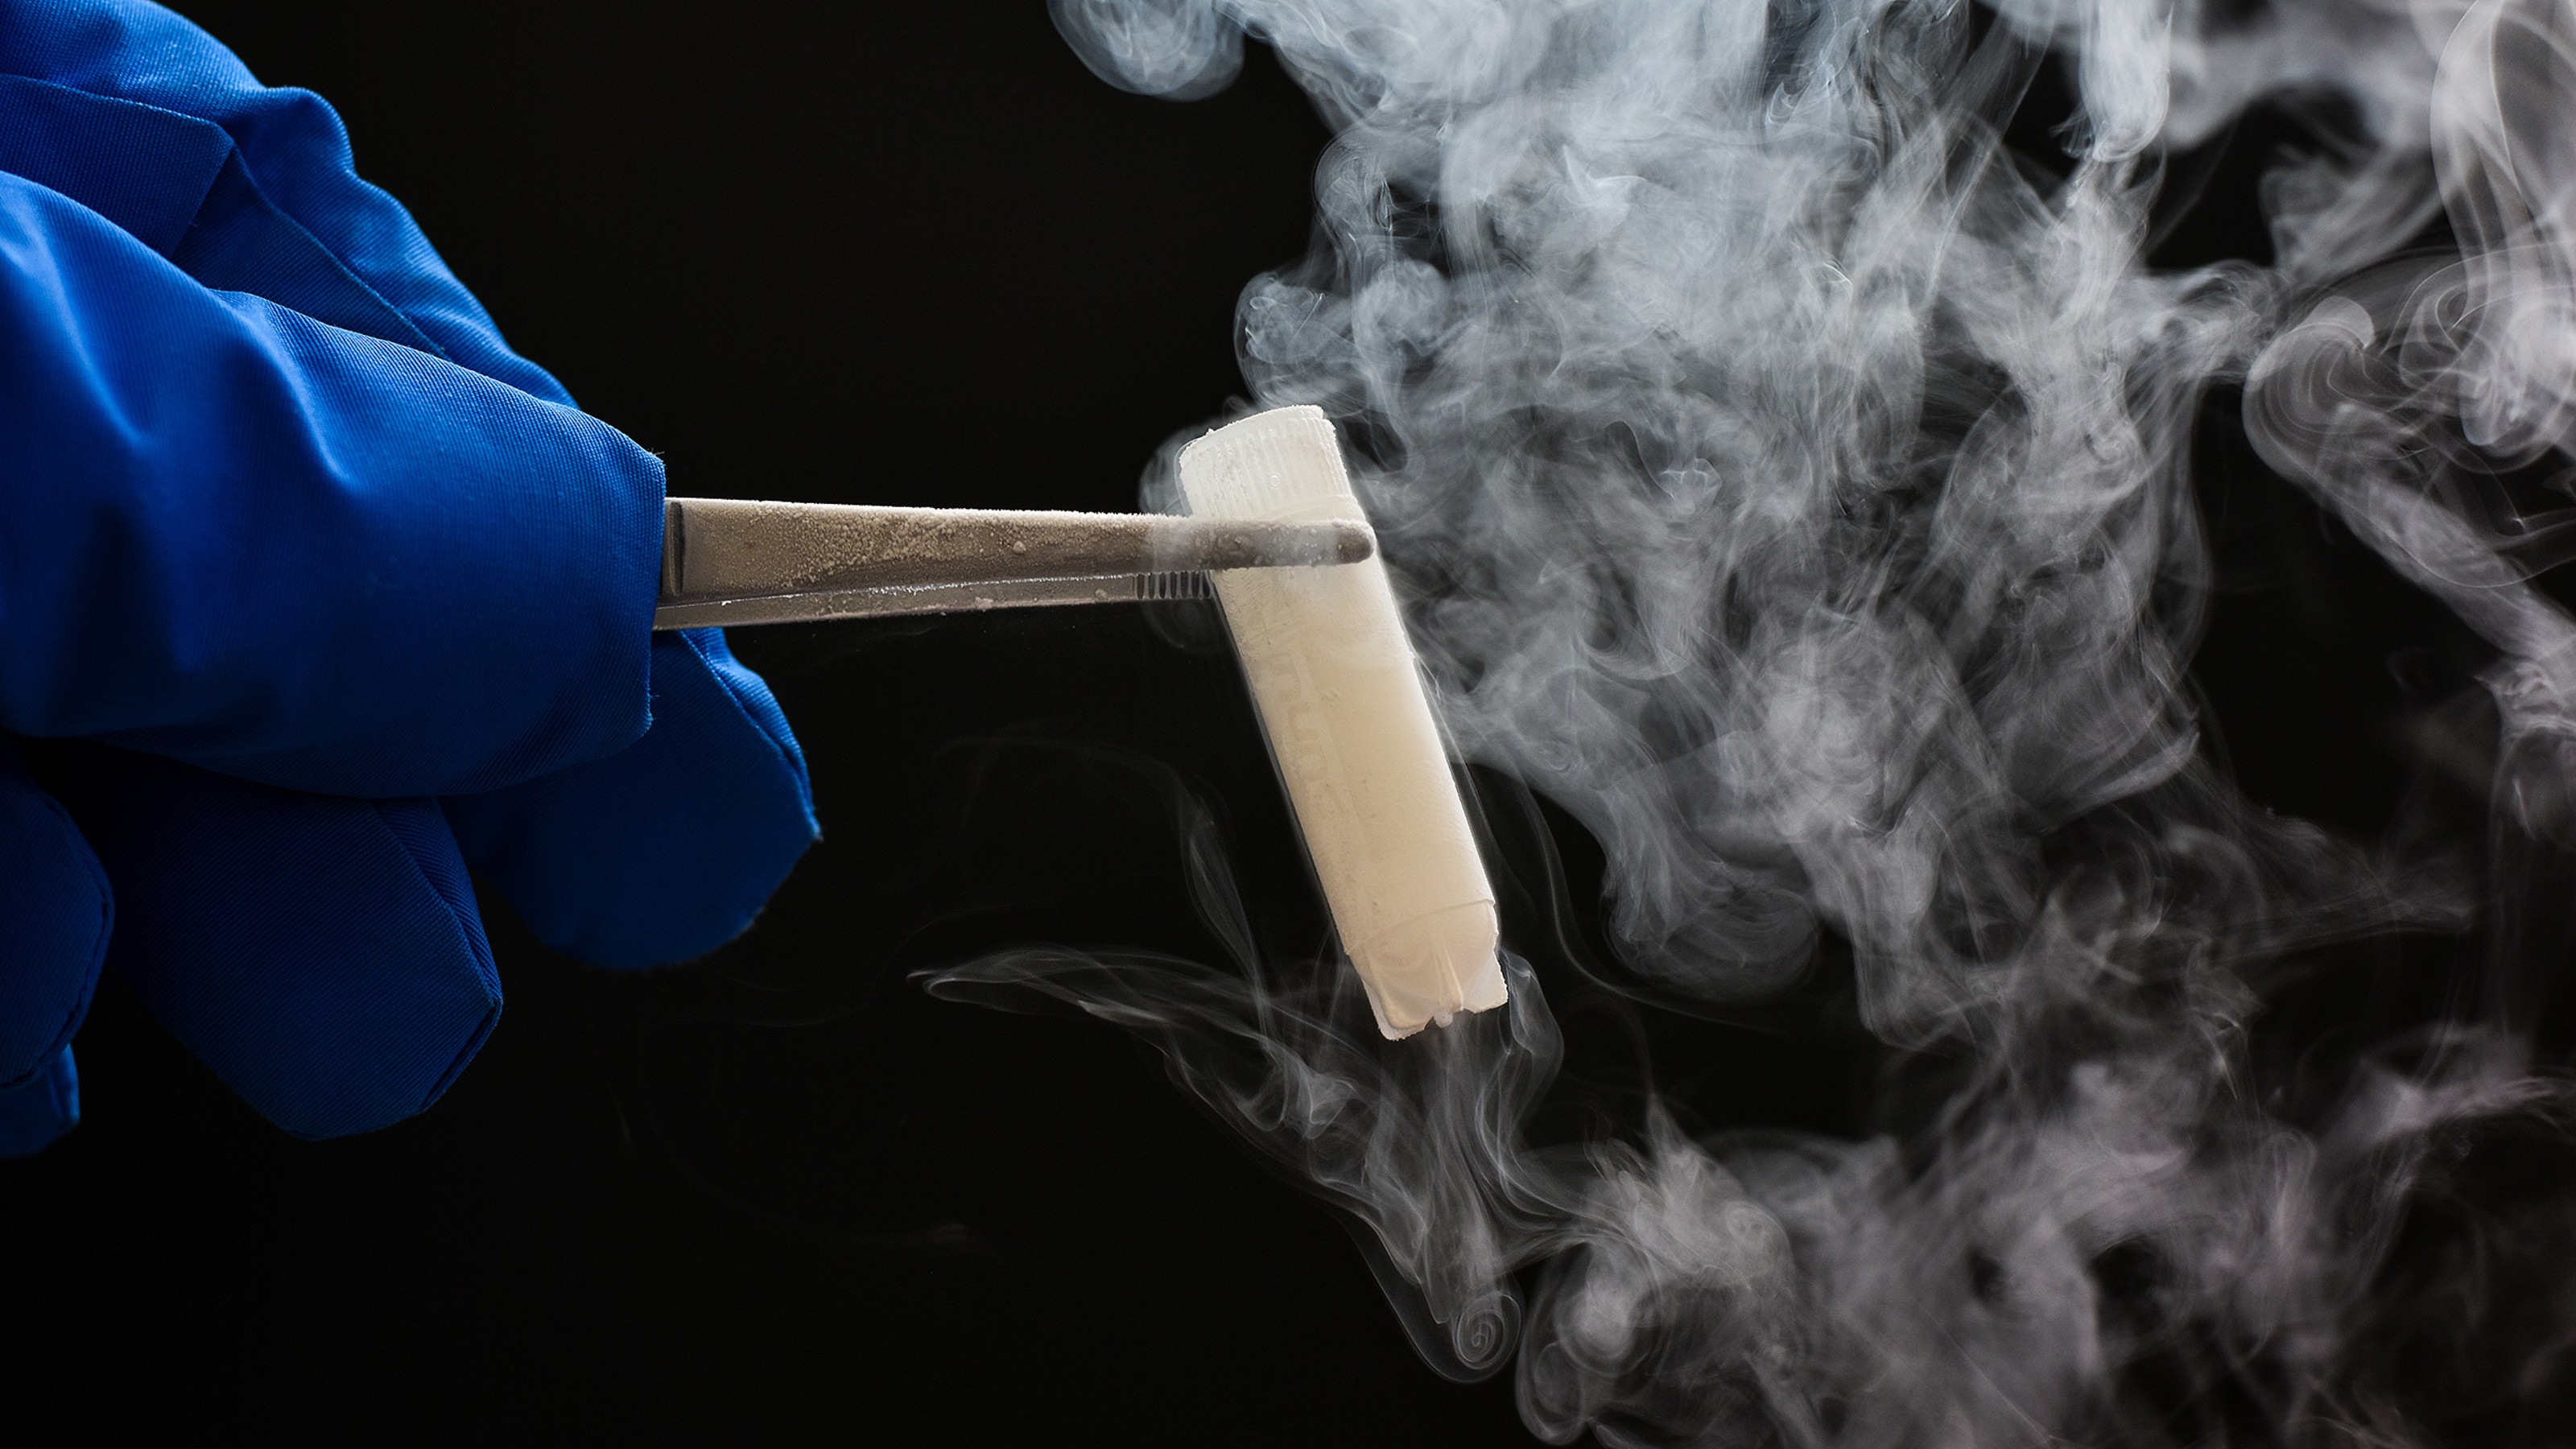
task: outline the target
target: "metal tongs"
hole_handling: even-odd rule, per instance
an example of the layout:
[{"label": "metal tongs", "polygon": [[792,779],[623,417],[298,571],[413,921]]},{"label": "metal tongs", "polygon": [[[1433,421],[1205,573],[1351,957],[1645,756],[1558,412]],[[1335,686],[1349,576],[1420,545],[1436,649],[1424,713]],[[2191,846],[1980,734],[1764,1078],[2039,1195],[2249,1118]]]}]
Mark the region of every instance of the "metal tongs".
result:
[{"label": "metal tongs", "polygon": [[653,627],[673,629],[1087,603],[1207,597],[1206,572],[1242,568],[1324,566],[1362,562],[1374,553],[1373,533],[1360,521],[1262,522],[1151,515],[892,507],[675,498],[667,500],[661,593]]}]

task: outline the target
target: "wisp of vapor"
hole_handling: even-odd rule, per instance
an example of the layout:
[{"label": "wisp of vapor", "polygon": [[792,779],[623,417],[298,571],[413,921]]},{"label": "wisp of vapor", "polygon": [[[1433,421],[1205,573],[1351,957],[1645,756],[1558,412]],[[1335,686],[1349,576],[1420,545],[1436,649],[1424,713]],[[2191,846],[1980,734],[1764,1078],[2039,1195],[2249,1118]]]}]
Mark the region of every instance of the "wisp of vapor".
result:
[{"label": "wisp of vapor", "polygon": [[[1318,404],[1339,423],[1460,753],[1558,804],[1599,841],[1626,988],[1655,1010],[1757,1002],[1798,982],[1826,938],[1848,947],[1859,1021],[1891,1050],[1947,1064],[1912,1130],[1857,1141],[1771,1132],[1691,1136],[1661,1109],[1583,1143],[1534,1146],[1523,1127],[1557,1075],[1561,1041],[1536,973],[1511,962],[1510,1008],[1390,1046],[1351,993],[1259,959],[1211,839],[1190,851],[1202,906],[1237,958],[1217,966],[1120,953],[1018,952],[937,973],[933,991],[1006,1003],[1050,996],[1147,1035],[1183,1085],[1287,1171],[1364,1224],[1381,1277],[1432,1366],[1466,1379],[1512,1367],[1526,1423],[1552,1443],[1879,1446],[2445,1443],[2425,1386],[2514,1415],[2565,1387],[2576,1327],[2567,1239],[2491,1214],[2431,1280],[2394,1271],[2401,1223],[2448,1193],[2466,1143],[2502,1133],[2566,1142],[2571,1095],[2534,1062],[2511,963],[2450,1025],[2359,1048],[2332,1102],[2292,1113],[2257,1097],[2244,1050],[2264,968],[2324,942],[2409,929],[2490,933],[2571,909],[2501,867],[2576,835],[2576,624],[2533,580],[2566,555],[2558,516],[2576,425],[2576,16],[2567,0],[2172,0],[1053,0],[1059,29],[1104,80],[1179,100],[1222,89],[1252,36],[1272,47],[1337,133],[1318,170],[1315,249],[1242,293],[1237,346],[1254,405]],[[2187,675],[2213,581],[2191,470],[2198,419],[2241,398],[2241,428],[2264,459],[2492,648],[2459,754],[2492,801],[2487,823],[2354,842],[2248,804],[2206,747]],[[2260,187],[2274,260],[2158,270],[2145,261],[2168,164],[2256,107],[2308,120],[2317,140]],[[2074,93],[2059,168],[2014,155],[2002,133],[2044,66]],[[2480,1328],[2518,1262],[2558,1274],[2512,1333]],[[2484,1358],[2436,1362],[2454,1319]]]}]

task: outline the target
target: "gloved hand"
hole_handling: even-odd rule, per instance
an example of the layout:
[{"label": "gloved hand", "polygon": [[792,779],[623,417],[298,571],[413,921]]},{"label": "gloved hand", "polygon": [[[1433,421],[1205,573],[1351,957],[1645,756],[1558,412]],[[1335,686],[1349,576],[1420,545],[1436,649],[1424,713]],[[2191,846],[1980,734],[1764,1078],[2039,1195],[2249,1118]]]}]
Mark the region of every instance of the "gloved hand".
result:
[{"label": "gloved hand", "polygon": [[712,632],[652,636],[664,482],[657,460],[577,409],[552,377],[515,355],[395,201],[356,177],[338,116],[309,92],[263,89],[230,53],[176,15],[144,0],[0,0],[0,1153],[41,1148],[77,1120],[71,1041],[106,957],[180,1040],[285,1130],[320,1137],[385,1126],[434,1102],[492,1029],[502,999],[466,870],[470,861],[553,947],[608,967],[701,955],[742,930],[816,833],[801,755],[771,695]]}]

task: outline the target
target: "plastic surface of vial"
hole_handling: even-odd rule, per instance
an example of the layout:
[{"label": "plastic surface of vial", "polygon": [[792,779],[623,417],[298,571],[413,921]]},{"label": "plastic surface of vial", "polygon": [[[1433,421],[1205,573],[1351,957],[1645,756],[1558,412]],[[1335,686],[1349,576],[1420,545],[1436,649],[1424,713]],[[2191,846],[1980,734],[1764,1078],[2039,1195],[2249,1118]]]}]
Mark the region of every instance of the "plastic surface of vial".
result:
[{"label": "plastic surface of vial", "polygon": [[[1505,1003],[1494,901],[1383,562],[1374,557],[1354,565],[1220,572],[1213,582],[1295,816],[1339,934],[1387,1038],[1402,1038],[1453,1016]],[[1255,414],[1194,440],[1179,456],[1180,485],[1194,516],[1285,521],[1366,520],[1346,476],[1333,426],[1318,408],[1301,406]]]}]

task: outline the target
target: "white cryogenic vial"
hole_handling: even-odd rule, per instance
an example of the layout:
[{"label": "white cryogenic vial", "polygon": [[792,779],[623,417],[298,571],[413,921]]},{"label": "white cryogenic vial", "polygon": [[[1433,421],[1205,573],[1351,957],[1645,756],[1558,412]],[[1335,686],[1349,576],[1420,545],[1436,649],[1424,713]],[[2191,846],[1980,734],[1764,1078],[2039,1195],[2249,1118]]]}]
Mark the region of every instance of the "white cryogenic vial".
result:
[{"label": "white cryogenic vial", "polygon": [[[1353,961],[1385,1037],[1400,1039],[1462,1011],[1482,1011],[1505,1003],[1494,898],[1464,811],[1384,565],[1376,556],[1356,565],[1218,571],[1212,578],[1257,710],[1344,949]],[[1192,514],[1203,517],[1285,521],[1366,520],[1344,470],[1334,430],[1319,408],[1302,405],[1255,414],[1196,439],[1179,456],[1179,479]]]}]

